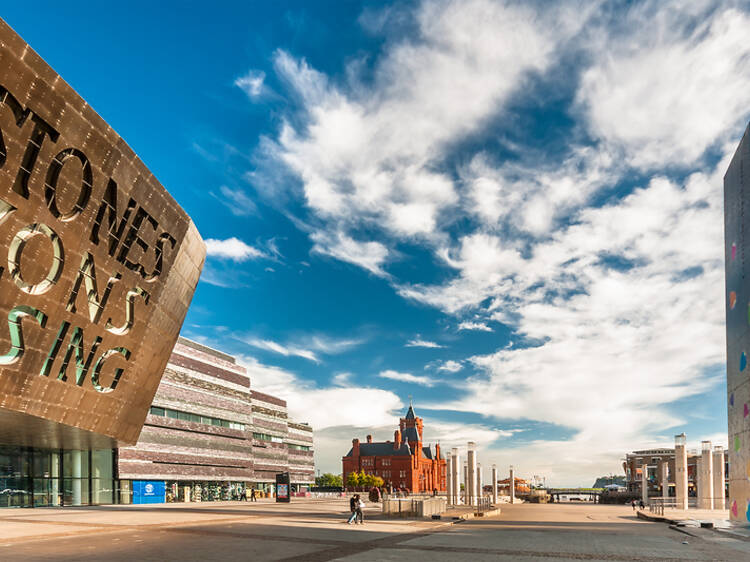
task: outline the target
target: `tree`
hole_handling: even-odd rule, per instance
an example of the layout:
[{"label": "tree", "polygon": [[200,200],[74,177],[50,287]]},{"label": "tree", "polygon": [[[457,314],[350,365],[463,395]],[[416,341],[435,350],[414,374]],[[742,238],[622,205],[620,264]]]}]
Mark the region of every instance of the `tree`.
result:
[{"label": "tree", "polygon": [[330,473],[325,473],[316,478],[315,481],[316,486],[321,487],[343,487],[343,480],[341,476]]},{"label": "tree", "polygon": [[369,474],[367,474],[361,473],[359,479],[360,483],[359,485],[364,488],[367,489],[371,488],[373,485],[373,475]]},{"label": "tree", "polygon": [[353,488],[357,488],[360,484],[360,475],[356,471],[348,474],[346,482],[347,486]]},{"label": "tree", "polygon": [[384,486],[384,481],[381,477],[377,476],[372,476],[372,486],[380,488]]}]

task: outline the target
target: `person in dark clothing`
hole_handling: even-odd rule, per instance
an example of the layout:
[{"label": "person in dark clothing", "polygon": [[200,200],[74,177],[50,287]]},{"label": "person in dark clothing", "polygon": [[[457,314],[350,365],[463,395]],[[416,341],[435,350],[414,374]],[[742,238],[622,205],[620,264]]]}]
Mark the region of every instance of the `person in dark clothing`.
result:
[{"label": "person in dark clothing", "polygon": [[252,489],[251,492],[251,501],[256,502],[257,500],[256,494],[256,490],[254,489]]},{"label": "person in dark clothing", "polygon": [[636,510],[636,501],[634,498],[631,503],[632,504],[632,508],[635,513]]},{"label": "person in dark clothing", "polygon": [[359,495],[355,493],[350,499],[350,507],[351,515],[346,523],[351,524],[354,522],[357,515],[357,507],[359,503]]},{"label": "person in dark clothing", "polygon": [[645,505],[643,500],[641,499],[639,503],[639,507],[642,511],[645,507]]},{"label": "person in dark clothing", "polygon": [[240,497],[241,502],[242,501],[247,501],[247,494],[246,489],[242,489]]}]

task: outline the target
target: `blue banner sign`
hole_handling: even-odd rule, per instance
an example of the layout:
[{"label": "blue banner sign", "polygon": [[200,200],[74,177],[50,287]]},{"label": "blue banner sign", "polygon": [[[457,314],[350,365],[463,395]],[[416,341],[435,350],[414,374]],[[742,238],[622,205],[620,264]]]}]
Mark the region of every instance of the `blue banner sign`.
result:
[{"label": "blue banner sign", "polygon": [[164,481],[147,481],[133,480],[133,504],[144,504],[165,503],[166,486]]}]

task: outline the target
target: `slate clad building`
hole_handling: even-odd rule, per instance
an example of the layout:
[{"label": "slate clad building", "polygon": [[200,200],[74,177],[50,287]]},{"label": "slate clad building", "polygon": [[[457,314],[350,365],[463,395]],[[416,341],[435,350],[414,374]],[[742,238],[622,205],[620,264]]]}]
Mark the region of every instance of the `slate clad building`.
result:
[{"label": "slate clad building", "polygon": [[750,370],[748,366],[748,355],[750,351],[750,138],[750,125],[745,132],[724,177],[725,267],[726,290],[725,299],[726,321],[729,464],[729,507],[731,520],[746,523],[750,522],[750,416]]},{"label": "slate clad building", "polygon": [[441,453],[439,444],[435,446],[434,453],[430,445],[425,446],[423,440],[423,420],[415,415],[414,408],[410,405],[405,417],[400,419],[399,429],[394,432],[394,441],[374,442],[369,434],[364,444],[357,439],[352,440],[352,448],[342,460],[344,483],[351,472],[363,472],[381,477],[387,486],[406,489],[412,492],[446,491],[446,462]]},{"label": "slate clad building", "polygon": [[[313,434],[310,425],[289,422],[285,401],[251,389],[251,381],[244,367],[238,365],[233,357],[184,338],[180,338],[166,368],[137,445],[119,448],[117,464],[120,481],[120,502],[144,503],[230,500],[239,498],[243,490],[253,488],[265,492],[272,492],[276,474],[289,471],[293,490],[314,481]],[[142,493],[146,486],[151,487],[148,495]]]},{"label": "slate clad building", "polygon": [[197,284],[205,256],[205,246],[191,220],[114,130],[4,22],[0,19],[0,317],[0,506],[35,506],[110,503],[116,498],[115,443],[133,444],[137,440]]}]

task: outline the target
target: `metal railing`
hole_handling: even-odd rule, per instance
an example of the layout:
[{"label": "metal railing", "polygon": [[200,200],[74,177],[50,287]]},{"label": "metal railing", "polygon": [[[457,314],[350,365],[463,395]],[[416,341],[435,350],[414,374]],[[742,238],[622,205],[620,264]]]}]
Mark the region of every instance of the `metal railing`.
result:
[{"label": "metal railing", "polygon": [[662,497],[653,497],[648,499],[648,508],[650,512],[659,515],[663,516],[665,507],[668,508],[676,508],[676,498],[670,497],[666,498]]},{"label": "metal railing", "polygon": [[476,511],[477,514],[485,512],[490,510],[492,506],[492,498],[488,496],[485,496],[477,498]]},{"label": "metal railing", "polygon": [[[650,497],[648,500],[648,507],[650,512],[659,515],[664,515],[664,509],[678,509],[677,501],[675,497]],[[696,509],[698,505],[698,498],[692,497],[688,497],[688,509]]]}]

